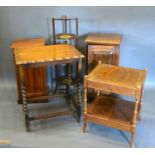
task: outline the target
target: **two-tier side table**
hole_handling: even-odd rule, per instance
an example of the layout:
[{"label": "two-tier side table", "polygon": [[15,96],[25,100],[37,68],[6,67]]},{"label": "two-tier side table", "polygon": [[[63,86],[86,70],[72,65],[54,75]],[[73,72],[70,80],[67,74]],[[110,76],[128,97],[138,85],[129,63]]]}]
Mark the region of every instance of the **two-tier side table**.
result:
[{"label": "two-tier side table", "polygon": [[[14,53],[15,55],[15,64],[19,66],[20,74],[20,78],[22,91],[23,103],[23,109],[25,113],[25,122],[27,131],[31,130],[30,129],[30,121],[33,120],[46,119],[58,116],[74,113],[77,117],[77,121],[80,121],[81,113],[81,91],[80,87],[81,77],[80,75],[82,63],[82,58],[84,58],[84,54],[83,56],[74,46],[66,44],[63,44],[59,45],[55,45],[45,46],[35,47],[23,49],[15,49]],[[69,103],[73,103],[74,107],[74,108],[68,110],[50,114],[46,115],[30,116],[29,111],[28,105],[28,101],[26,96],[25,79],[25,75],[23,71],[23,68],[33,68],[37,67],[50,65],[61,64],[61,63],[65,63],[68,67],[67,71],[68,75],[66,81],[67,81],[68,89],[67,93],[63,94],[48,95],[46,96],[37,97],[29,99],[31,102],[36,100],[43,99],[65,96],[69,99],[70,99]],[[70,90],[70,86],[72,83],[71,75],[70,66],[72,62],[76,62],[78,66],[77,83],[77,95],[78,97],[77,102],[74,97],[73,99],[72,96],[73,96]]]},{"label": "two-tier side table", "polygon": [[[134,144],[134,137],[137,119],[140,119],[141,108],[142,102],[142,98],[144,86],[144,83],[146,75],[146,70],[142,70],[134,69],[124,67],[120,67],[113,65],[103,64],[99,64],[94,68],[96,69],[92,70],[88,76],[85,76],[84,83],[84,126],[83,131],[85,131],[86,127],[86,122],[88,121],[104,125],[122,130],[127,131],[131,133],[131,146],[135,145]],[[87,107],[87,91],[89,88],[94,89],[98,91],[98,93],[96,97],[92,103]],[[135,99],[135,103],[134,101],[130,101],[123,99],[116,94],[118,94],[119,94],[136,98]],[[101,94],[100,91],[108,91],[110,95]]]}]

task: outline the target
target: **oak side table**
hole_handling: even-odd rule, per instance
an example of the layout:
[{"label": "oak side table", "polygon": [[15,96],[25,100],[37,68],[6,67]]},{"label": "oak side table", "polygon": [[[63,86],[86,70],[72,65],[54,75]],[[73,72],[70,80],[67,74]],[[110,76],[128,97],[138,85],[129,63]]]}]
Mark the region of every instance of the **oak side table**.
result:
[{"label": "oak side table", "polygon": [[[46,68],[44,67],[40,67],[36,68],[25,68],[24,70],[25,74],[26,92],[27,92],[26,95],[28,98],[37,97],[45,95],[47,95],[46,80]],[[15,40],[12,44],[11,46],[12,50],[14,63],[16,79],[17,84],[18,96],[18,103],[21,104],[22,104],[22,93],[19,74],[19,69],[18,65],[15,64],[15,56],[14,51],[17,49],[23,49],[32,47],[43,46],[45,45],[45,39],[43,38],[36,38],[34,39],[25,39]],[[44,102],[47,102],[47,100],[44,100]],[[37,53],[39,51],[36,51],[36,55]],[[38,76],[39,74],[39,78]]]},{"label": "oak side table", "polygon": [[[88,121],[104,125],[115,128],[121,130],[127,131],[131,133],[131,146],[134,146],[134,137],[137,119],[140,119],[140,114],[142,103],[142,99],[144,86],[144,82],[146,77],[146,70],[130,69],[132,68],[123,67],[119,67],[114,65],[104,64],[98,64],[92,72],[86,76],[85,75],[84,84],[84,126],[83,131],[85,131],[86,127],[86,122]],[[88,88],[94,89],[98,91],[98,93],[96,97],[91,104],[87,107],[87,89],[90,89]],[[112,93],[124,95],[133,97],[135,98],[135,102],[130,101],[122,99],[116,95],[111,95]],[[110,95],[100,94],[101,90],[105,91],[109,91]]]},{"label": "oak side table", "polygon": [[[81,79],[81,72],[82,60],[84,57],[74,46],[66,44],[58,44],[60,45],[55,45],[45,46],[35,47],[24,49],[17,49],[14,51],[15,55],[15,62],[18,66],[21,71],[18,73],[20,73],[20,77],[22,92],[23,104],[23,108],[25,115],[25,122],[27,131],[30,131],[30,121],[35,120],[45,119],[52,118],[58,116],[66,115],[74,113],[77,117],[77,121],[80,121],[81,113],[81,89],[80,85]],[[25,76],[24,71],[23,73],[23,68],[32,68],[50,65],[56,65],[58,64],[67,64],[67,71],[68,77],[67,75],[68,92],[61,94],[48,95],[40,97],[30,98],[32,99],[27,99],[26,93]],[[70,100],[68,101],[75,107],[68,110],[54,113],[46,115],[30,116],[29,112],[28,101],[30,100],[31,102],[36,100],[37,99],[45,99],[50,98],[61,97],[63,96]],[[77,84],[76,82],[77,90],[77,94],[78,98],[76,102],[72,97],[73,96],[70,90],[71,82],[71,74],[70,65],[73,63],[77,63],[78,67],[77,73]]]},{"label": "oak side table", "polygon": [[123,37],[119,34],[97,33],[91,33],[93,34],[89,34],[85,40],[86,44],[86,74],[87,74],[97,65],[98,61],[102,61],[102,63],[110,64],[115,65],[119,65],[120,46],[120,45],[122,38]]}]

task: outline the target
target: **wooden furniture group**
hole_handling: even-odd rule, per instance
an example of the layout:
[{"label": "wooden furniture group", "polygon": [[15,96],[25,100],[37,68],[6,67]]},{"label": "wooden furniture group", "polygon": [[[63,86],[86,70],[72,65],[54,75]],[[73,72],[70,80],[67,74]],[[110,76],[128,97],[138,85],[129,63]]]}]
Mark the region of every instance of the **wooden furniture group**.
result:
[{"label": "wooden furniture group", "polygon": [[[22,49],[16,49],[14,50],[15,64],[18,66],[19,70],[20,83],[22,91],[23,111],[24,109],[25,115],[25,122],[27,131],[31,130],[30,129],[30,125],[29,121],[41,119],[45,119],[63,115],[74,113],[77,117],[77,121],[80,121],[81,113],[81,90],[80,83],[81,78],[80,73],[82,64],[82,60],[84,57],[76,48],[71,45],[66,44],[62,44],[60,45],[41,46]],[[58,64],[67,64],[68,90],[66,94],[57,94],[49,96],[49,95],[38,97],[34,97],[30,99],[27,99],[26,92],[26,81],[24,69],[27,68],[44,67],[48,65],[56,65]],[[66,96],[67,100],[68,98],[73,105],[75,107],[66,111],[54,113],[46,115],[30,116],[29,113],[28,101],[35,101],[37,100],[57,97],[61,97],[62,96]],[[70,66],[73,62],[78,64],[78,68],[77,81],[78,97],[77,101],[74,100],[73,95],[70,90],[71,81],[71,77]]]},{"label": "wooden furniture group", "polygon": [[[88,121],[109,126],[118,129],[127,131],[131,133],[131,146],[135,145],[134,144],[134,137],[137,119],[140,119],[140,114],[142,102],[143,91],[144,87],[144,83],[146,75],[146,70],[140,70],[123,67],[113,66],[115,65],[103,64],[98,64],[94,70],[87,76],[85,76],[84,83],[84,126],[83,131],[85,131],[86,127],[86,122]],[[98,91],[97,95],[93,102],[87,107],[87,89],[89,88],[94,89]],[[125,100],[116,95],[112,95],[115,94],[119,94],[133,97],[135,98],[135,102]],[[105,95],[99,92],[103,91],[107,91],[111,94]]]},{"label": "wooden furniture group", "polygon": [[[43,46],[46,42],[43,38],[28,40],[18,40],[13,43],[11,47],[13,50],[13,55],[16,74],[18,93],[18,102],[23,104],[23,108],[25,115],[25,122],[27,131],[30,131],[30,121],[34,120],[51,118],[54,117],[74,113],[77,117],[77,121],[80,121],[81,113],[81,94],[82,96],[81,86],[82,76],[81,78],[82,59],[85,57],[72,45],[70,45],[65,41],[75,39],[76,43],[77,41],[78,30],[75,35],[69,34],[67,32],[67,20],[71,21],[72,19],[65,18],[61,19],[52,18],[53,28],[54,44],[56,44],[57,39],[63,40],[63,44]],[[141,108],[142,104],[142,99],[144,88],[144,83],[146,75],[146,70],[133,69],[119,66],[119,62],[121,35],[115,34],[90,34],[86,39],[86,64],[85,62],[86,75],[84,78],[84,124],[83,131],[85,131],[87,121],[96,123],[122,130],[127,131],[131,133],[131,146],[134,146],[134,138],[137,119],[140,119]],[[66,96],[70,103],[74,105],[70,110],[46,115],[30,116],[28,104],[36,102],[48,101],[49,98],[59,97],[61,96]],[[49,96],[46,87],[46,76],[45,67],[48,65],[54,65],[56,66],[66,64],[66,78],[64,79],[66,82],[67,90],[65,94],[55,93]],[[55,28],[55,20],[64,20],[64,33],[56,35]],[[76,79],[74,84],[73,82],[71,72],[71,66],[74,62],[76,65]],[[95,97],[91,104],[88,104],[87,99],[89,96],[88,91],[93,90]],[[77,97],[76,101],[73,96],[70,85],[76,84],[77,92],[76,90]],[[123,99],[120,95],[129,96],[135,98],[135,101],[130,101]],[[75,17],[76,25],[78,27],[78,21]]]}]

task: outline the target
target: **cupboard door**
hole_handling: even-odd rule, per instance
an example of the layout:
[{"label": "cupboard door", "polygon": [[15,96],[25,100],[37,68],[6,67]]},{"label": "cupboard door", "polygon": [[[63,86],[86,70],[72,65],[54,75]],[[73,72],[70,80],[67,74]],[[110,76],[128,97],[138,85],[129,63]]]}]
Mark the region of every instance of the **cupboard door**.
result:
[{"label": "cupboard door", "polygon": [[38,67],[36,68],[25,68],[24,71],[25,77],[26,91],[26,95],[28,99],[33,97],[37,97],[47,95],[46,84],[46,68],[44,67]]},{"label": "cupboard door", "polygon": [[97,45],[88,45],[88,72],[92,70],[98,63],[100,60],[102,63],[109,64],[113,64],[113,60],[115,55],[115,46],[111,46]]},{"label": "cupboard door", "polygon": [[[26,91],[26,95],[27,99],[30,99],[34,97],[39,97],[47,95],[46,78],[46,68],[44,67],[39,67],[35,68],[25,68],[23,69],[25,80]],[[19,75],[20,73],[19,66],[15,65],[16,73],[17,86],[18,92],[18,103],[21,104],[22,104],[22,92],[20,79]],[[47,99],[42,99],[44,100],[33,101],[36,102],[46,102],[49,100]]]}]

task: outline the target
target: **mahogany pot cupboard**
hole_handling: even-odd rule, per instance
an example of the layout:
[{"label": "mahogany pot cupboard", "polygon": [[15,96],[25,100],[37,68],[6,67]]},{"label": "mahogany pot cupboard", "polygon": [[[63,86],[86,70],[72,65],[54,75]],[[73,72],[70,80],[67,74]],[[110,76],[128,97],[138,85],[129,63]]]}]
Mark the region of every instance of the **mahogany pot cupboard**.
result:
[{"label": "mahogany pot cupboard", "polygon": [[[36,68],[24,68],[23,70],[25,74],[26,93],[27,98],[37,97],[45,95],[47,95],[46,82],[46,68],[44,67],[40,67]],[[37,38],[33,39],[15,40],[12,44],[11,46],[13,55],[14,64],[16,79],[18,95],[18,103],[21,104],[22,102],[22,93],[20,80],[19,73],[19,67],[15,62],[15,50],[20,49],[25,49],[30,47],[34,47],[43,46],[45,45],[45,39],[43,38]],[[41,100],[45,102],[49,101],[47,99],[45,99],[47,100]],[[38,102],[37,100],[36,102]],[[37,52],[36,53],[37,55]]]},{"label": "mahogany pot cupboard", "polygon": [[102,34],[91,33],[93,34],[89,34],[85,40],[86,44],[86,74],[87,74],[97,65],[98,61],[101,61],[103,63],[115,65],[119,65],[120,48],[120,44],[122,39],[122,36],[119,34],[112,34],[100,33]]}]

